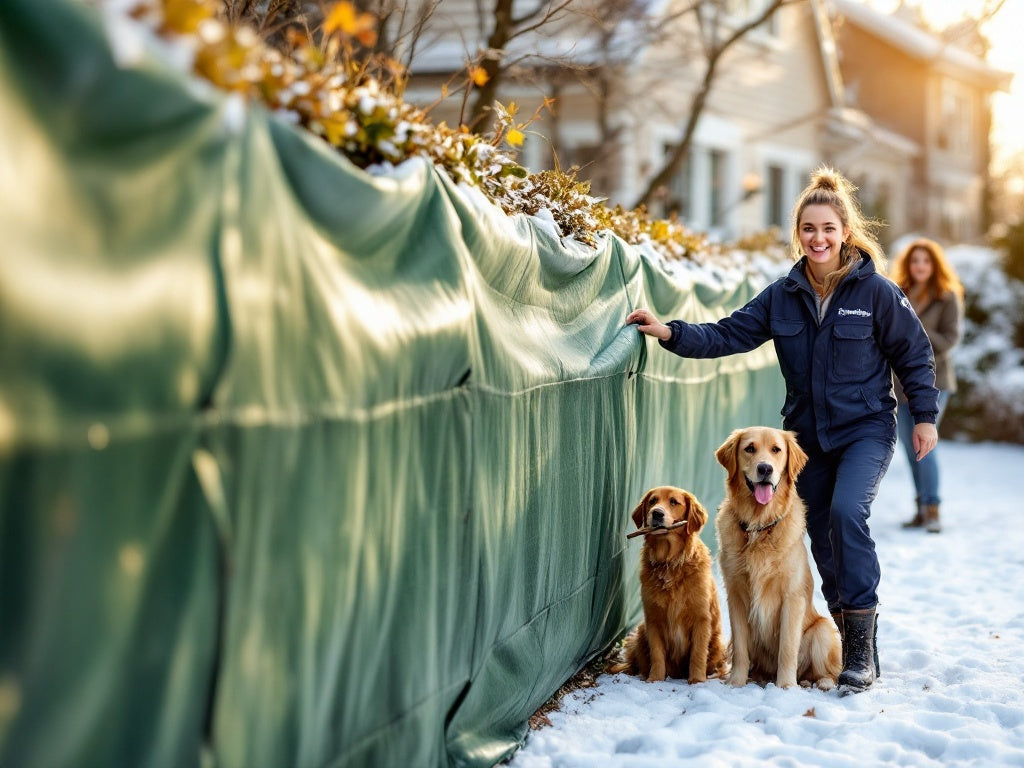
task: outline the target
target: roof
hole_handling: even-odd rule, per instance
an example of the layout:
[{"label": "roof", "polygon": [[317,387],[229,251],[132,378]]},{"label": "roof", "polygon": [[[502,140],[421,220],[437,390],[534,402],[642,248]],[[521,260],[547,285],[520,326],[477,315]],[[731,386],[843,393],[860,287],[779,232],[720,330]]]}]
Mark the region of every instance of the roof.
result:
[{"label": "roof", "polygon": [[992,90],[1008,91],[1012,74],[995,68],[982,58],[939,37],[896,15],[884,14],[868,6],[861,0],[830,0],[833,12],[864,31],[885,42],[912,58],[925,62]]}]

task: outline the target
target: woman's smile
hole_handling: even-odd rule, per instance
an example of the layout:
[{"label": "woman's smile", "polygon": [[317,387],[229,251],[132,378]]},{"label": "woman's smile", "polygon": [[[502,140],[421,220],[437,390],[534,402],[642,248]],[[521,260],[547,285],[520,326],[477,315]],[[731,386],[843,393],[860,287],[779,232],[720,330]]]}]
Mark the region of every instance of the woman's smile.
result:
[{"label": "woman's smile", "polygon": [[824,204],[812,204],[806,206],[801,215],[798,229],[801,246],[810,266],[818,280],[823,280],[827,274],[839,268],[841,248],[845,239],[849,234],[849,229],[844,227],[838,214],[831,206]]}]

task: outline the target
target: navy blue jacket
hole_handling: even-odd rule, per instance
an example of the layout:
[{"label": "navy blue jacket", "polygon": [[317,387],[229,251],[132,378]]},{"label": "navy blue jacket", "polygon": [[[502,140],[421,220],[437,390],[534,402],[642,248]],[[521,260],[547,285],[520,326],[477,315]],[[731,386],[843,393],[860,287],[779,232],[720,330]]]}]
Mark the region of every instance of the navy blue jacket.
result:
[{"label": "navy blue jacket", "polygon": [[824,451],[842,447],[861,437],[880,436],[894,438],[896,400],[893,393],[893,370],[903,385],[915,423],[936,421],[938,391],[934,385],[934,360],[928,337],[909,301],[894,283],[877,273],[870,257],[862,252],[860,262],[838,285],[819,325],[815,295],[804,272],[805,256],[786,276],[773,282],[742,308],[716,323],[689,324],[676,320],[671,321],[672,337],[661,345],[683,357],[712,358],[749,351],[773,339],[787,391],[782,414],[784,428],[797,432],[803,442],[813,434]]}]

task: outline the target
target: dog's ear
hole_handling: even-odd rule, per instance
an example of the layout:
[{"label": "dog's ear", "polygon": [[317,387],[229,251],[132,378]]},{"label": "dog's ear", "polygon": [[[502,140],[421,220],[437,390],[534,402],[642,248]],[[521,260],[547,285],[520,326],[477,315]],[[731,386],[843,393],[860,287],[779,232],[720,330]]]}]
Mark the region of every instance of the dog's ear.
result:
[{"label": "dog's ear", "polygon": [[638,529],[643,528],[646,516],[645,512],[648,499],[652,491],[648,491],[643,497],[632,513],[632,519],[635,525]]},{"label": "dog's ear", "polygon": [[717,450],[715,454],[717,460],[726,470],[730,478],[737,469],[737,445],[741,434],[741,430],[734,430],[727,439]]},{"label": "dog's ear", "polygon": [[686,498],[688,506],[687,516],[688,520],[686,529],[689,535],[697,535],[707,522],[708,518],[708,514],[706,510],[692,494],[687,494]]},{"label": "dog's ear", "polygon": [[785,431],[784,433],[787,446],[787,466],[786,470],[790,484],[795,483],[797,476],[805,466],[808,460],[807,454],[800,446],[797,441],[796,433],[792,431]]}]

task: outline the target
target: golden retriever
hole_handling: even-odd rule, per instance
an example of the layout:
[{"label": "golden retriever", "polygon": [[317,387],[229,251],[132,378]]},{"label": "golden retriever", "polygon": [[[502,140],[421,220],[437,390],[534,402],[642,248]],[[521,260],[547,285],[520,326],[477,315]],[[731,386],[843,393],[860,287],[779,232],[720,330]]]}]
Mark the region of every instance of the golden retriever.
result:
[{"label": "golden retriever", "polygon": [[692,494],[680,488],[662,486],[649,490],[631,514],[638,530],[653,529],[645,536],[640,555],[640,580],[644,619],[626,639],[624,660],[611,666],[609,671],[637,674],[652,682],[665,680],[666,676],[694,683],[703,682],[710,676],[724,674],[725,654],[721,633],[721,612],[712,573],[712,559],[709,549],[698,537],[708,518],[707,512]]},{"label": "golden retriever", "polygon": [[727,683],[742,687],[751,678],[763,682],[773,680],[778,687],[787,688],[800,682],[828,690],[833,688],[842,669],[840,635],[831,620],[820,615],[812,605],[813,583],[805,544],[806,510],[796,491],[795,480],[808,458],[797,443],[794,433],[766,427],[736,429],[716,452],[716,458],[728,473],[725,498],[716,519],[719,562],[724,581],[731,631],[732,667]]}]

